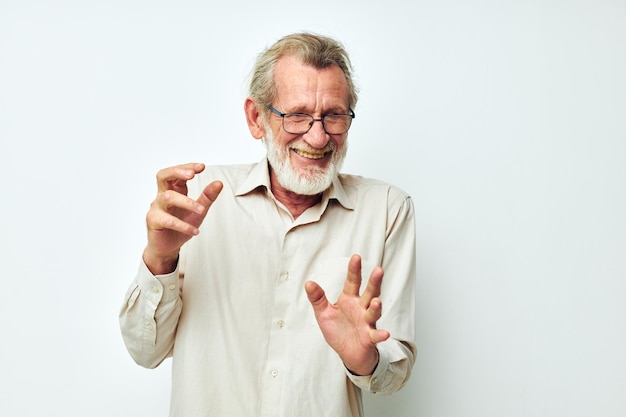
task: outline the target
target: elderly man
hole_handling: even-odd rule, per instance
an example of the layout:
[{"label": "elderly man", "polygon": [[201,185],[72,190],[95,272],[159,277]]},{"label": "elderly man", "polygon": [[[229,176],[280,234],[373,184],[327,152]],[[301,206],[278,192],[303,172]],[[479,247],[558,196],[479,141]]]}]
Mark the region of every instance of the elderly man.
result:
[{"label": "elderly man", "polygon": [[123,337],[131,357],[143,367],[157,367],[166,357],[173,356],[170,416],[286,416],[363,416],[361,390],[386,394],[399,390],[409,378],[416,354],[414,320],[415,242],[414,213],[410,197],[396,187],[377,181],[339,173],[347,148],[347,134],[353,120],[357,96],[347,52],[334,39],[306,33],[285,36],[260,55],[256,63],[244,109],[250,133],[267,146],[267,157],[257,164],[215,167],[191,163],[164,169],[157,174],[158,193],[146,217],[148,240],[138,272],[128,292],[119,316]]}]

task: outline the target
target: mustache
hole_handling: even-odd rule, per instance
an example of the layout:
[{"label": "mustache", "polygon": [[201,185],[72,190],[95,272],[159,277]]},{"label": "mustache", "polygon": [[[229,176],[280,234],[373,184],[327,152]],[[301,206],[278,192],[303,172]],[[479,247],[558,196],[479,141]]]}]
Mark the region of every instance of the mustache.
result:
[{"label": "mustache", "polygon": [[318,153],[322,153],[326,154],[327,153],[336,151],[336,146],[334,142],[328,142],[324,148],[314,148],[309,146],[305,143],[303,144],[299,144],[291,146],[288,146],[288,149],[291,149],[308,153],[314,154]]}]

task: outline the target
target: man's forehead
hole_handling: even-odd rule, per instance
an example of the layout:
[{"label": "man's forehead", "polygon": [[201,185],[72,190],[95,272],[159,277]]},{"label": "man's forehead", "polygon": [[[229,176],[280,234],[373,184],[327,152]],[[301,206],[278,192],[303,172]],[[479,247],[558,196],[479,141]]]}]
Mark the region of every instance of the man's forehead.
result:
[{"label": "man's forehead", "polygon": [[332,64],[325,67],[317,67],[313,65],[305,63],[301,58],[295,55],[284,55],[277,60],[274,71],[275,76],[278,75],[285,75],[290,76],[302,74],[302,72],[331,74],[340,79],[345,80],[345,75],[339,66],[335,64]]}]

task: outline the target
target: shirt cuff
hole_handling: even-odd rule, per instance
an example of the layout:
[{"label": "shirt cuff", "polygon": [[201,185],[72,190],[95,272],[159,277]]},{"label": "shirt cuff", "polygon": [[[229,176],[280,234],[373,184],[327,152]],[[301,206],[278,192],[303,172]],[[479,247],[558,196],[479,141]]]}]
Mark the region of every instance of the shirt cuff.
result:
[{"label": "shirt cuff", "polygon": [[179,274],[178,265],[172,273],[161,275],[153,275],[142,260],[137,276],[137,284],[143,296],[147,298],[155,308],[160,303],[171,301],[179,297]]},{"label": "shirt cuff", "polygon": [[410,376],[416,353],[413,346],[404,343],[398,340],[391,338],[376,345],[379,353],[379,362],[372,375],[362,377],[351,375],[347,370],[350,380],[360,389],[379,394],[390,394],[399,390],[404,386]]},{"label": "shirt cuff", "polygon": [[360,376],[352,374],[349,370],[346,369],[349,379],[358,387],[363,390],[375,393],[382,389],[384,382],[384,376],[389,366],[390,358],[389,353],[382,342],[376,345],[379,355],[378,363],[373,373],[368,376]]}]

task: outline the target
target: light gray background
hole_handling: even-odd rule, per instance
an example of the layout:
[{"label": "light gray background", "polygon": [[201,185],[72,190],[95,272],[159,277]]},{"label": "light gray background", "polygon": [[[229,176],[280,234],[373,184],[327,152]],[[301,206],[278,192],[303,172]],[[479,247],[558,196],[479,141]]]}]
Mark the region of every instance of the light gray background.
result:
[{"label": "light gray background", "polygon": [[0,234],[2,241],[0,416],[168,416],[170,362],[153,371],[136,366],[123,348],[116,314],[137,266],[145,239],[144,216],[155,193],[154,176],[160,167],[190,161],[213,163],[255,162],[264,150],[247,132],[242,109],[247,74],[257,53],[282,35],[305,29],[338,37],[351,52],[361,93],[345,171],[386,180],[406,189],[415,199],[418,235],[418,359],[411,382],[398,395],[382,398],[366,397],[367,415],[408,417],[515,416],[625,416],[626,410],[626,4],[623,0],[429,1],[224,1],[54,1],[0,0]]}]

